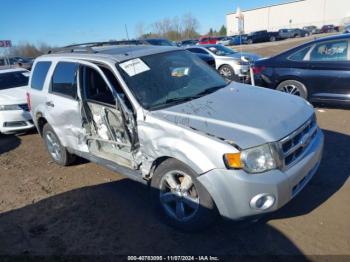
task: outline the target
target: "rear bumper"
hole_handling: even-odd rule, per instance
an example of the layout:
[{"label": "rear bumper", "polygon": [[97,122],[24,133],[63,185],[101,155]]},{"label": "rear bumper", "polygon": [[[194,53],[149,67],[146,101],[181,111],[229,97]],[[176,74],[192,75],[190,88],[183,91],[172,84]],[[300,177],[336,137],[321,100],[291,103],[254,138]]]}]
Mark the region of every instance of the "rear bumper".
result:
[{"label": "rear bumper", "polygon": [[34,124],[32,120],[32,118],[29,112],[21,110],[14,110],[12,111],[1,111],[0,114],[0,133],[12,133],[20,131],[22,131],[34,128]]},{"label": "rear bumper", "polygon": [[[282,207],[298,194],[310,180],[317,171],[322,155],[324,139],[323,132],[319,129],[316,137],[305,152],[301,160],[286,171],[274,170],[260,174],[248,174],[242,170],[236,170],[216,169],[202,175],[198,179],[208,191],[214,200],[219,211],[222,216],[229,219],[236,220],[241,219],[245,217],[254,216],[274,211]],[[274,197],[274,204],[269,208],[264,210],[253,208],[250,203],[255,197],[261,195],[269,195]]]}]

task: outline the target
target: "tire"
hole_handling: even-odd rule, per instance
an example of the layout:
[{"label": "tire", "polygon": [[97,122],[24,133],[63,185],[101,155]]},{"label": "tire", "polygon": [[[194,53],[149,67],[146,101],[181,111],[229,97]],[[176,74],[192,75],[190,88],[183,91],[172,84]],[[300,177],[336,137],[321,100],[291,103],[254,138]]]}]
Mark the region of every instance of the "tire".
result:
[{"label": "tire", "polygon": [[69,153],[65,147],[63,147],[58,137],[52,128],[49,124],[45,124],[43,128],[43,138],[48,152],[55,163],[62,166],[67,166],[71,164],[75,161],[76,157],[76,156]]},{"label": "tire", "polygon": [[247,42],[247,44],[250,44],[248,45],[253,44],[253,40],[252,39],[248,39]]},{"label": "tire", "polygon": [[276,90],[280,91],[294,95],[299,96],[305,99],[309,98],[308,97],[308,94],[306,86],[302,83],[296,80],[288,80],[281,82],[276,88]]},{"label": "tire", "polygon": [[235,73],[233,68],[229,65],[224,65],[220,66],[219,70],[218,70],[221,75],[225,78],[233,81],[237,81],[239,78]]},{"label": "tire", "polygon": [[189,167],[181,162],[171,158],[161,163],[156,169],[151,181],[151,190],[152,202],[157,215],[167,224],[183,231],[197,231],[206,227],[213,223],[218,216],[217,210],[213,200],[208,192],[197,179],[198,174]]},{"label": "tire", "polygon": [[271,41],[269,42],[275,42],[276,41],[276,37],[275,36],[271,36],[269,40]]}]

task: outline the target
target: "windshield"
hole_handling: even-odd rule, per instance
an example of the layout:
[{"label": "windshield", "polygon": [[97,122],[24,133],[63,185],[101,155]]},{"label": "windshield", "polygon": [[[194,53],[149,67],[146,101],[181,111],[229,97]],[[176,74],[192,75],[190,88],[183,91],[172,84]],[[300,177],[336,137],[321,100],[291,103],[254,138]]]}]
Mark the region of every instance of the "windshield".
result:
[{"label": "windshield", "polygon": [[238,52],[234,50],[221,45],[214,45],[216,46],[211,46],[205,47],[209,50],[216,55],[221,56],[228,56],[236,53]]},{"label": "windshield", "polygon": [[180,50],[146,56],[117,64],[117,66],[124,80],[138,101],[144,108],[152,110],[163,108],[176,104],[188,101],[202,96],[215,91],[227,85],[224,79],[213,69],[195,55],[187,51]]},{"label": "windshield", "polygon": [[28,73],[29,72],[23,71],[15,71],[17,72],[1,73],[0,74],[0,90],[1,90],[18,87],[25,86],[28,84],[28,78],[29,80]]}]

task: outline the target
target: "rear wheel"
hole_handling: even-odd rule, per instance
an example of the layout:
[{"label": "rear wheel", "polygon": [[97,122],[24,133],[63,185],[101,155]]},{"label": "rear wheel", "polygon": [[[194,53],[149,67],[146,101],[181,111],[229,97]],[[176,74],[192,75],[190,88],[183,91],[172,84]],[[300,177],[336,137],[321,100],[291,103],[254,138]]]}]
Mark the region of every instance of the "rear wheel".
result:
[{"label": "rear wheel", "polygon": [[276,41],[276,37],[275,36],[271,36],[270,38],[270,42],[272,42]]},{"label": "rear wheel", "polygon": [[276,90],[280,91],[294,95],[299,96],[305,99],[308,97],[307,90],[304,84],[296,80],[287,80],[282,82],[277,86]]},{"label": "rear wheel", "polygon": [[212,223],[217,216],[217,211],[214,203],[210,195],[197,179],[197,174],[190,168],[181,162],[174,159],[168,159],[159,165],[155,171],[151,182],[153,202],[157,212],[166,223],[182,230],[189,231],[193,231],[201,229]]},{"label": "rear wheel", "polygon": [[247,42],[247,44],[253,44],[253,40],[252,39],[248,39]]},{"label": "rear wheel", "polygon": [[52,128],[49,124],[45,124],[43,128],[43,137],[48,151],[51,157],[54,161],[55,162],[60,165],[65,166],[69,165],[74,162],[75,158],[75,156],[69,153],[65,147],[63,147],[58,137]]}]

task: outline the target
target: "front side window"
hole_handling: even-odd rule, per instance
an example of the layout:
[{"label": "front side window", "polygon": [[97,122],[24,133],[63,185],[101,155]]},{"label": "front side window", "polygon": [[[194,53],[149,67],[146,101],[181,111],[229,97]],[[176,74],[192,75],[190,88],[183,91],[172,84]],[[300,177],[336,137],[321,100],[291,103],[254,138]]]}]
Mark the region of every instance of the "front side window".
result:
[{"label": "front side window", "polygon": [[82,70],[83,82],[83,87],[84,97],[88,100],[92,102],[102,103],[110,105],[115,105],[115,102],[114,97],[108,86],[108,85],[99,72],[92,68],[87,66],[83,66],[81,70]]},{"label": "front side window", "polygon": [[32,74],[31,84],[31,88],[34,89],[38,90],[42,90],[43,88],[44,83],[47,76],[48,71],[51,65],[51,62],[45,61],[41,62],[37,62]]},{"label": "front side window", "polygon": [[310,49],[311,47],[309,46],[307,47],[302,49],[294,53],[288,57],[289,60],[296,61],[302,61],[304,60],[306,55]]},{"label": "front side window", "polygon": [[15,71],[17,72],[0,73],[0,90],[1,90],[18,87],[27,86],[28,84],[28,72],[24,71]]},{"label": "front side window", "polygon": [[121,74],[124,80],[135,97],[143,107],[150,110],[154,110],[166,107],[201,97],[226,86],[227,84],[223,78],[214,70],[194,54],[182,50],[180,51],[174,51],[146,56],[117,64],[117,67]]},{"label": "front side window", "polygon": [[78,64],[69,62],[61,62],[56,65],[55,71],[52,78],[51,92],[65,96],[75,99],[77,98],[77,76]]},{"label": "front side window", "polygon": [[317,44],[311,53],[310,58],[311,61],[347,61],[348,59],[347,55],[348,53],[348,41],[344,40],[342,41],[336,41],[324,43]]}]

